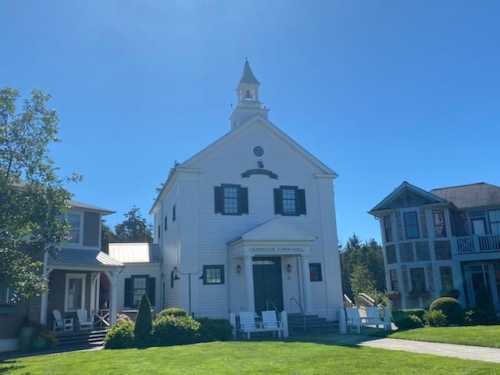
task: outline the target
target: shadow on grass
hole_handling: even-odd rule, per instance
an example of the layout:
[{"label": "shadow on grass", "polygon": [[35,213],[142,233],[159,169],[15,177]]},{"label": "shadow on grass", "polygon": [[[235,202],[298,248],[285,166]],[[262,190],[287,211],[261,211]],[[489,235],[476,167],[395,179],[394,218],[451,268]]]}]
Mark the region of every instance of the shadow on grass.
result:
[{"label": "shadow on grass", "polygon": [[19,370],[25,367],[26,366],[18,364],[15,360],[6,360],[4,361],[0,361],[0,374],[7,374],[15,370]]}]

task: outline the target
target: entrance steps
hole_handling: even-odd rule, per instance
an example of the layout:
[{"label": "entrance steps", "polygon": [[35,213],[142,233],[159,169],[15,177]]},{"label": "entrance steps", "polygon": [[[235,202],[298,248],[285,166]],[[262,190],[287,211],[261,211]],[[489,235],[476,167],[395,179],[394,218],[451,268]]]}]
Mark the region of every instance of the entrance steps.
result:
[{"label": "entrance steps", "polygon": [[289,331],[290,335],[298,335],[306,333],[333,333],[338,331],[339,327],[338,322],[330,321],[317,315],[294,313],[288,315],[288,323]]},{"label": "entrance steps", "polygon": [[82,331],[66,333],[61,333],[57,335],[58,343],[58,348],[89,348],[96,347],[104,345],[104,339],[106,335],[107,331],[106,329],[97,329],[99,330]]}]

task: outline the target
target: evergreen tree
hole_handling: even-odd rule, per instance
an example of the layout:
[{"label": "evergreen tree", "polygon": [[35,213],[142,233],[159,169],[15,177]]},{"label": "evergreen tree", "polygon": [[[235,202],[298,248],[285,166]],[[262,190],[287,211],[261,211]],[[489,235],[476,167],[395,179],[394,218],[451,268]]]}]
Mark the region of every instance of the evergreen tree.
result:
[{"label": "evergreen tree", "polygon": [[116,241],[121,242],[152,242],[152,233],[150,225],[148,225],[146,219],[140,214],[140,209],[134,206],[125,214],[125,219],[122,223],[115,225],[115,237]]},{"label": "evergreen tree", "polygon": [[143,295],[135,324],[134,333],[136,341],[139,345],[143,345],[147,344],[151,337],[152,331],[152,320],[151,305],[147,295]]}]

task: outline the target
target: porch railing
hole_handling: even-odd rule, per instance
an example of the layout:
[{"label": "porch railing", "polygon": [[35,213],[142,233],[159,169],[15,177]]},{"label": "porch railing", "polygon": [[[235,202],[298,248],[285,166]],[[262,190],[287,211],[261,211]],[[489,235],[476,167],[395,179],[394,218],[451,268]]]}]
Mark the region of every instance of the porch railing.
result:
[{"label": "porch railing", "polygon": [[459,237],[456,239],[457,243],[457,248],[458,254],[466,254],[484,252],[496,252],[500,251],[500,235],[486,235],[482,236],[473,236]]}]

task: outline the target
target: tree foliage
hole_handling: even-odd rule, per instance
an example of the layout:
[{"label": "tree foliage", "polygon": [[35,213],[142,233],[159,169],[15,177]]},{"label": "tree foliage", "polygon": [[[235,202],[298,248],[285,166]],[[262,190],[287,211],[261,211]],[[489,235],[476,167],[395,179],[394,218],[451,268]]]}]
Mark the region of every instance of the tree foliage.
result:
[{"label": "tree foliage", "polygon": [[67,238],[69,225],[61,218],[67,209],[70,194],[63,186],[63,182],[56,174],[56,168],[48,153],[49,145],[57,141],[58,119],[56,111],[46,108],[50,97],[40,91],[33,91],[30,97],[23,102],[19,109],[20,95],[17,90],[10,88],[0,89],[0,277],[0,284],[8,286],[15,291],[15,299],[29,298],[43,291],[44,285],[41,273],[42,263],[45,252],[56,253],[58,244]]},{"label": "tree foliage", "polygon": [[382,248],[374,239],[366,242],[361,242],[355,233],[349,239],[343,249],[341,255],[344,293],[352,297],[357,293],[364,292],[368,293],[372,291],[383,292],[385,289],[385,273]]},{"label": "tree foliage", "polygon": [[147,344],[151,337],[153,326],[151,309],[151,305],[149,300],[146,294],[144,294],[141,301],[135,325],[134,332],[135,337],[136,341],[140,344]]},{"label": "tree foliage", "polygon": [[125,219],[122,223],[115,225],[115,236],[114,240],[118,242],[152,242],[152,233],[151,228],[148,224],[145,218],[140,214],[140,209],[134,206],[125,214]]}]

